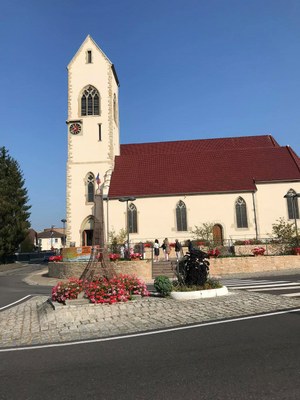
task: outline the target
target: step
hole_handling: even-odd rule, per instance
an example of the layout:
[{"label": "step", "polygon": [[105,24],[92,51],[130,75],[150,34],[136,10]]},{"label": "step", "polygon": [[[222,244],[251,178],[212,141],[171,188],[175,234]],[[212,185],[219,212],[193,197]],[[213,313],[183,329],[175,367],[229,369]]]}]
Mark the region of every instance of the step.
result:
[{"label": "step", "polygon": [[171,262],[170,261],[168,262],[163,261],[161,262],[152,263],[152,278],[154,278],[160,275],[164,275],[170,278],[174,278],[175,276],[172,266]]}]

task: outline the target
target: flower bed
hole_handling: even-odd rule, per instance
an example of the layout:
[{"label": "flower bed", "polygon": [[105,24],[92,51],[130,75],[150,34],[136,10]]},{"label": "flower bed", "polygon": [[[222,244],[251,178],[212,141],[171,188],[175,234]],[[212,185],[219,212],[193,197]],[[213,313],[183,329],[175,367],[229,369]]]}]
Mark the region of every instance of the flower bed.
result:
[{"label": "flower bed", "polygon": [[[120,254],[118,253],[110,253],[109,256],[110,261],[125,260],[125,258],[122,258]],[[143,257],[141,253],[135,252],[131,252],[129,255],[131,260],[135,260],[142,259]]]},{"label": "flower bed", "polygon": [[77,299],[79,294],[83,291],[83,281],[79,279],[75,278],[70,278],[68,282],[59,282],[56,286],[52,288],[52,300],[55,301],[62,303],[65,303],[66,300],[71,299]]},{"label": "flower bed", "polygon": [[90,282],[83,282],[82,280],[74,278],[70,278],[68,282],[59,282],[52,290],[52,300],[65,304],[65,301],[71,299],[77,299],[79,294],[84,291],[87,298],[93,303],[102,303],[113,304],[119,302],[125,302],[131,299],[133,295],[149,296],[149,293],[145,283],[137,277],[130,275],[120,275],[109,279],[102,277],[96,278]]}]

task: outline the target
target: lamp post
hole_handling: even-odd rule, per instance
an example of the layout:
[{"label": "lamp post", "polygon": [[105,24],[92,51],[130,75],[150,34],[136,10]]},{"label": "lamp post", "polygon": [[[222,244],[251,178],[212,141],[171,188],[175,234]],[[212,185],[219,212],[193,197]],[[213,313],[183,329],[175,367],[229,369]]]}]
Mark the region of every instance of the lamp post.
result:
[{"label": "lamp post", "polygon": [[296,240],[296,244],[298,248],[299,246],[298,232],[297,221],[297,216],[296,199],[300,197],[300,193],[287,193],[284,197],[284,198],[288,198],[292,199],[292,209],[294,220],[295,226]]},{"label": "lamp post", "polygon": [[65,247],[66,241],[65,229],[65,225],[67,221],[66,219],[61,219],[61,221],[63,224],[63,236],[64,234],[63,239],[63,248]]},{"label": "lamp post", "polygon": [[53,249],[53,238],[54,230],[53,232],[54,225],[52,225],[51,228],[50,233],[51,237],[50,242],[51,252]]},{"label": "lamp post", "polygon": [[130,201],[132,202],[136,200],[136,198],[132,196],[127,196],[129,197],[123,197],[119,198],[119,201],[122,202],[126,202],[126,209],[127,227],[127,258],[130,258],[129,243],[129,217],[128,202]]}]

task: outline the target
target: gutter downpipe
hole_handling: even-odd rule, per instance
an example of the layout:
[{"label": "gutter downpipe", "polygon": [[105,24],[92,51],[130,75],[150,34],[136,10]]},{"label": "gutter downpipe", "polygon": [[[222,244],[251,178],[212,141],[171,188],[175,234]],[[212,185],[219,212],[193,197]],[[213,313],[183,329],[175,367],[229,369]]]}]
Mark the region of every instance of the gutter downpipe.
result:
[{"label": "gutter downpipe", "polygon": [[255,230],[256,240],[258,239],[258,235],[257,220],[256,208],[255,203],[255,193],[253,190],[252,194],[253,206],[254,216]]}]

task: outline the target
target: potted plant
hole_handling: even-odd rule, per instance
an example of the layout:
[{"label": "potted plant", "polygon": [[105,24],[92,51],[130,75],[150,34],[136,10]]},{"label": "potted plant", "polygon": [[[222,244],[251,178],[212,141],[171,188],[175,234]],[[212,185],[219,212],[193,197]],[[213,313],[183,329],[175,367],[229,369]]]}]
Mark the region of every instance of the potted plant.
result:
[{"label": "potted plant", "polygon": [[178,300],[201,299],[199,298],[213,297],[228,294],[228,291],[226,287],[221,285],[217,280],[209,279],[208,277],[209,269],[208,254],[198,249],[193,249],[184,256],[178,264],[176,272],[177,280],[173,282],[173,288],[170,294],[172,298]]}]

